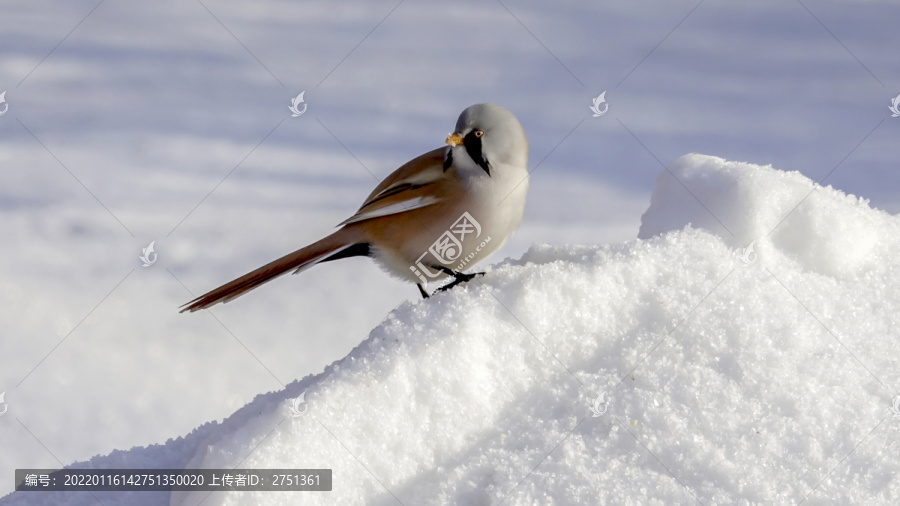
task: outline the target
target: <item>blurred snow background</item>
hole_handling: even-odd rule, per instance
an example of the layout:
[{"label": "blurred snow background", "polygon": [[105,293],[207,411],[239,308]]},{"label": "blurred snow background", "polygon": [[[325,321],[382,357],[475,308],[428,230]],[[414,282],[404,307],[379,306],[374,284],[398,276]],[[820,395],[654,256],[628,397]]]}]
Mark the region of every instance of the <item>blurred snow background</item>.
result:
[{"label": "blurred snow background", "polygon": [[[645,2],[623,5],[522,2],[222,2],[108,2],[6,2],[0,17],[0,86],[9,108],[0,119],[0,374],[8,410],[0,419],[0,494],[12,491],[12,468],[59,466],[113,450],[163,441],[235,411],[261,392],[276,391],[346,355],[398,304],[418,298],[415,288],[392,281],[363,258],[319,267],[298,277],[285,278],[208,314],[178,315],[175,308],[203,291],[321,236],[354,211],[376,181],[408,159],[441,144],[463,107],[489,100],[516,112],[530,137],[533,179],[522,229],[493,260],[520,256],[532,243],[603,244],[635,238],[661,165],[691,151],[788,169],[870,200],[872,206],[895,214],[900,210],[897,144],[900,119],[889,117],[887,107],[900,90],[900,69],[896,64],[900,7],[896,2]],[[587,106],[603,90],[611,107],[606,115],[593,119]],[[310,107],[302,117],[291,118],[286,106],[302,90]],[[143,269],[138,255],[154,240],[159,261]]]}]

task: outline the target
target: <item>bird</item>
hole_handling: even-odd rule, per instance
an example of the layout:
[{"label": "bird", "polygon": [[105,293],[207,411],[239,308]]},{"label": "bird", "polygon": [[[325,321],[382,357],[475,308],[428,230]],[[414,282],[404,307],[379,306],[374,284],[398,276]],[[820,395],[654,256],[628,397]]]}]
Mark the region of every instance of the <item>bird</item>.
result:
[{"label": "bird", "polygon": [[279,258],[202,295],[181,306],[181,312],[193,312],[230,301],[288,272],[299,273],[317,264],[358,256],[370,257],[390,275],[416,284],[424,300],[431,296],[426,289],[430,282],[441,283],[453,278],[434,292],[446,290],[484,274],[463,272],[500,248],[519,226],[522,220],[529,180],[527,137],[518,119],[507,109],[491,103],[480,103],[466,108],[459,116],[453,132],[445,138],[446,145],[423,154],[402,165],[378,184],[354,215],[340,223],[338,230],[311,244]]}]

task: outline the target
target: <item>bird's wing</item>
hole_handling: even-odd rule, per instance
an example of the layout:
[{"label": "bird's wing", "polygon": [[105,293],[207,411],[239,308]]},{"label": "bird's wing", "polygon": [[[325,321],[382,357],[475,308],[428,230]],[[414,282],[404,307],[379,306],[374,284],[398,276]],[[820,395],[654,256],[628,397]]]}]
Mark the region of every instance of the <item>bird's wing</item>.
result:
[{"label": "bird's wing", "polygon": [[443,167],[445,148],[439,148],[413,159],[397,169],[380,183],[367,198],[357,213],[338,225],[341,226],[379,217],[400,213],[428,206],[443,200],[447,185],[455,177],[452,169],[445,171]]}]

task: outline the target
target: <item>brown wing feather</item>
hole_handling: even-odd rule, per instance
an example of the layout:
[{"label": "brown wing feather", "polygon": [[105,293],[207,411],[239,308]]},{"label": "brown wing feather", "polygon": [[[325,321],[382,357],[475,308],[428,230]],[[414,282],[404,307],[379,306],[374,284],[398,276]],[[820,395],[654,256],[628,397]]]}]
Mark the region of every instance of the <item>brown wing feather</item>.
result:
[{"label": "brown wing feather", "polygon": [[[369,218],[363,215],[375,213],[373,217],[380,217],[379,210],[383,211],[387,214],[393,214],[403,211],[402,203],[413,201],[419,198],[425,199],[417,206],[410,203],[411,208],[422,207],[436,202],[440,192],[436,192],[432,186],[451,180],[452,176],[452,169],[446,173],[443,168],[444,148],[438,148],[413,159],[397,169],[382,181],[370,194],[356,213],[339,225],[363,221]],[[387,209],[391,206],[399,206],[398,210]]]},{"label": "brown wing feather", "polygon": [[381,181],[366,199],[360,209],[370,202],[375,197],[398,182],[405,181],[415,175],[434,170],[436,169],[443,172],[443,164],[445,147],[441,147],[426,153],[406,163],[397,169]]}]

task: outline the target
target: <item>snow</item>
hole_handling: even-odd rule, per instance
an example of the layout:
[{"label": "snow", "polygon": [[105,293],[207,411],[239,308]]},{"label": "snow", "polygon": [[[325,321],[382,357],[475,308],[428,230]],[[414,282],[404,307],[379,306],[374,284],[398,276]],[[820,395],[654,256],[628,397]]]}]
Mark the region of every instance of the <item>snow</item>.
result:
[{"label": "snow", "polygon": [[[207,422],[185,437],[96,457],[71,467],[208,468],[333,468],[333,492],[177,493],[94,493],[104,503],[147,505],[170,504],[324,504],[648,504],[728,503],[895,504],[900,500],[900,417],[890,411],[899,383],[900,262],[897,258],[900,220],[857,198],[817,184],[798,173],[691,153],[670,164],[658,177],[636,241],[602,245],[534,245],[519,259],[496,263],[483,278],[425,301],[404,302],[343,359],[280,390],[262,394],[221,423]],[[0,505],[95,504],[92,495],[36,493],[7,495]],[[305,392],[306,413],[292,417],[292,401]]]},{"label": "snow", "polygon": [[690,154],[678,160],[659,176],[651,200],[651,205],[643,217],[638,238],[648,238],[667,231],[680,229],[687,223],[716,232],[731,247],[745,247],[754,241],[755,250],[761,254],[780,254],[799,260],[807,269],[836,276],[853,276],[868,270],[873,263],[882,262],[896,245],[893,241],[881,240],[886,231],[893,230],[894,218],[886,213],[872,212],[866,200],[818,185],[798,172],[785,172],[741,162],[725,162],[718,158]]}]

